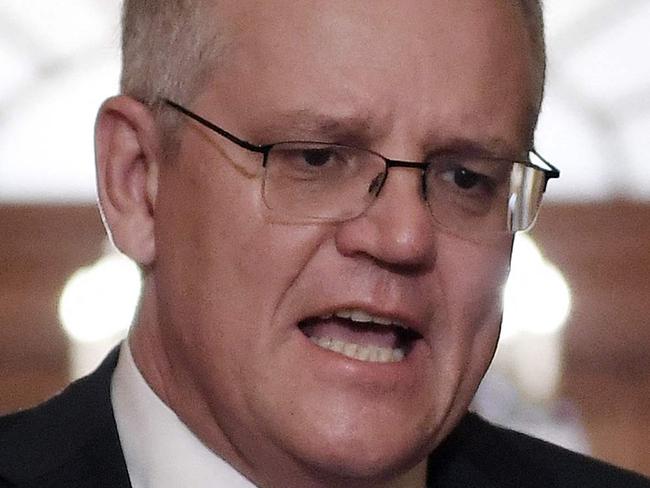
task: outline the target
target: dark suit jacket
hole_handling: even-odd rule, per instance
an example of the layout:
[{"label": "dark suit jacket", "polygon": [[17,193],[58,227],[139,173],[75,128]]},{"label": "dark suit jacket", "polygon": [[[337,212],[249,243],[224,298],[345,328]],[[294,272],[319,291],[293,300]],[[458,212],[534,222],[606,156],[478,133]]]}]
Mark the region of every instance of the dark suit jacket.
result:
[{"label": "dark suit jacket", "polygon": [[[115,349],[106,359],[95,373],[72,384],[58,396],[33,409],[14,414],[0,419],[0,487],[41,488],[74,488],[78,487],[115,488],[131,487],[119,441],[110,400],[110,379],[119,355]],[[430,457],[428,486],[434,488],[650,488],[650,480],[515,432],[493,426],[475,415],[469,413],[452,434]]]}]

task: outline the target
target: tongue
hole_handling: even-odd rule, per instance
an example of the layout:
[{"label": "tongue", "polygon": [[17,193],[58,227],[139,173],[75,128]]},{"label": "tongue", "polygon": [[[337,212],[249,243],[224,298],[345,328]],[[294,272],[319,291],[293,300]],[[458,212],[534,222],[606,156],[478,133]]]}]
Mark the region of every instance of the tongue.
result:
[{"label": "tongue", "polygon": [[370,324],[362,324],[339,318],[331,318],[329,319],[317,319],[311,320],[301,328],[308,337],[329,338],[365,346],[374,346],[386,348],[396,348],[399,344],[399,335],[397,327],[368,323]]}]

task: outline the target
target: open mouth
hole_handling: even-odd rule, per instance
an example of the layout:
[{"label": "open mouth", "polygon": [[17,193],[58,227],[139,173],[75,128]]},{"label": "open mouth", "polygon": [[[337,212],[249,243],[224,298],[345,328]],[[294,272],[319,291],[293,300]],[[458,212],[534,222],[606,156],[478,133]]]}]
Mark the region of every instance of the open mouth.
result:
[{"label": "open mouth", "polygon": [[358,310],[339,310],[326,315],[307,318],[299,323],[300,330],[318,347],[364,362],[385,363],[394,363],[403,361],[412,348],[415,341],[422,338],[420,334],[412,329],[389,318],[371,315],[364,311]]}]

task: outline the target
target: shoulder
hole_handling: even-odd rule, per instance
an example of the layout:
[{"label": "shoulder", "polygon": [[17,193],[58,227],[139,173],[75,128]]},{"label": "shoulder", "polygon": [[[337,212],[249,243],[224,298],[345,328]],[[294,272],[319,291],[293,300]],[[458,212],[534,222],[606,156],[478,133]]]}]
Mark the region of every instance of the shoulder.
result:
[{"label": "shoulder", "polygon": [[36,407],[0,418],[0,487],[4,479],[13,481],[17,486],[60,486],[54,483],[36,480],[64,478],[84,470],[90,473],[92,469],[105,463],[108,470],[111,464],[101,460],[102,455],[121,455],[118,436],[113,417],[110,399],[110,380],[118,355],[115,349],[94,373],[73,383],[57,396]]},{"label": "shoulder", "polygon": [[650,488],[650,480],[642,476],[529,436],[501,427],[496,426],[473,414],[469,414],[454,433],[450,443],[461,447],[462,452],[498,486],[528,487],[597,488]]}]

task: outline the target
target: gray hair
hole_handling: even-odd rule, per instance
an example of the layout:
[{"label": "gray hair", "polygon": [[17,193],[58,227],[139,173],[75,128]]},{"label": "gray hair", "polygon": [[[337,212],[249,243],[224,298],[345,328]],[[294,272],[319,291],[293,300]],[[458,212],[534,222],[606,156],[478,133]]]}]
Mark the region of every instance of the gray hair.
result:
[{"label": "gray hair", "polygon": [[217,31],[212,24],[205,21],[208,4],[207,0],[124,0],[122,15],[122,67],[121,92],[147,104],[155,104],[159,96],[166,96],[183,102],[205,78],[216,62],[220,51]]}]

